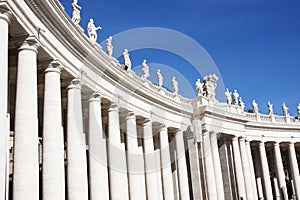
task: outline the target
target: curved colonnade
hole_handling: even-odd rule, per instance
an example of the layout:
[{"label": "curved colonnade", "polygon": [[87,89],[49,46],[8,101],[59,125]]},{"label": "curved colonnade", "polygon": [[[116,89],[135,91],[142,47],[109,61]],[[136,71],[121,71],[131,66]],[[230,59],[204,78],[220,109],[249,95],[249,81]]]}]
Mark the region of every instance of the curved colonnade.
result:
[{"label": "curved colonnade", "polygon": [[125,71],[115,58],[107,55],[98,44],[94,44],[85,36],[80,27],[74,25],[57,0],[41,1],[33,0],[17,1],[0,1],[0,69],[1,73],[0,124],[0,199],[81,199],[138,199],[183,199],[220,199],[276,199],[300,198],[299,162],[300,148],[300,125],[299,120],[289,116],[267,116],[260,114],[245,113],[238,105],[228,105],[200,95],[192,100],[171,93],[146,82],[131,71]]}]

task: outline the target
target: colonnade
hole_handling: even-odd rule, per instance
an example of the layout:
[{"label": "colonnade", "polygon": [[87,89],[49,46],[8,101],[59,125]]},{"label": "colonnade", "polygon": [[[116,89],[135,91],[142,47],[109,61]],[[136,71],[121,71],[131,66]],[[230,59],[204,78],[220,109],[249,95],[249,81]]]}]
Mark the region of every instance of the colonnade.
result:
[{"label": "colonnade", "polygon": [[[283,142],[283,147],[288,149],[285,153],[285,160],[289,160],[287,165],[284,169],[281,150],[279,142],[267,142],[263,139],[259,141],[249,141],[243,136],[238,136],[224,135],[219,142],[219,147],[215,145],[216,141],[216,133],[205,130],[202,137],[203,149],[203,159],[205,171],[205,183],[207,188],[206,193],[201,196],[202,199],[259,199],[263,199],[272,200],[273,198],[286,200],[291,199],[300,199],[299,192],[300,192],[299,181],[299,169],[294,142]],[[287,186],[291,180],[289,195]],[[268,154],[266,150],[268,146]],[[277,170],[271,170],[272,168]]]},{"label": "colonnade", "polygon": [[[14,137],[13,186],[13,199],[28,199],[32,200],[41,198],[45,199],[70,199],[74,200],[95,199],[129,199],[133,200],[152,199],[167,199],[174,200],[176,194],[174,193],[169,142],[169,134],[168,127],[162,124],[159,130],[159,149],[154,149],[153,129],[151,119],[145,119],[142,125],[143,139],[143,146],[138,144],[136,117],[135,111],[128,111],[126,118],[125,142],[121,140],[120,123],[120,107],[117,102],[111,102],[107,112],[108,116],[108,122],[106,132],[102,126],[101,101],[101,94],[97,92],[91,94],[88,105],[89,112],[88,119],[88,129],[84,129],[82,99],[82,88],[83,82],[77,78],[73,79],[67,89],[66,127],[63,126],[62,83],[61,72],[65,73],[65,67],[57,60],[51,61],[44,72],[42,112],[38,103],[39,98],[37,85],[38,65],[38,52],[42,48],[35,36],[28,36],[18,51],[16,86]],[[9,128],[8,102],[8,34],[10,13],[3,12],[0,17],[0,43],[1,47],[0,58],[1,75],[0,85],[1,89],[0,124],[1,129],[0,148],[0,199],[5,199],[12,195],[8,193],[7,163]],[[177,171],[180,182],[178,190],[181,196],[175,198],[189,199],[189,191],[183,131],[179,129],[175,135],[178,167]],[[42,156],[38,148],[39,136],[42,135]],[[40,113],[42,114],[43,124],[39,124]],[[41,167],[39,163],[39,157],[43,157]],[[42,133],[39,134],[39,127],[42,127]]]}]

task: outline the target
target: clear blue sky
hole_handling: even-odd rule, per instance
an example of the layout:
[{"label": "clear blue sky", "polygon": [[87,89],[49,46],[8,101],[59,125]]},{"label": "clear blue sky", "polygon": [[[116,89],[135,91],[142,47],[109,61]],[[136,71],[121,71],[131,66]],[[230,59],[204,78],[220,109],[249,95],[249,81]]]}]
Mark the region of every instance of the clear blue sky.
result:
[{"label": "clear blue sky", "polygon": [[[79,0],[78,4],[82,7],[81,14],[82,20],[80,24],[85,30],[89,19],[94,18],[96,25],[100,25],[104,28],[98,32],[98,43],[108,37],[130,29],[145,27],[162,27],[178,31],[191,37],[204,47],[216,64],[222,76],[225,86],[232,90],[237,89],[246,104],[246,108],[251,108],[252,99],[256,99],[259,105],[259,110],[263,113],[267,113],[267,103],[269,99],[274,105],[274,113],[282,114],[281,105],[283,101],[288,105],[291,115],[296,115],[296,108],[300,100],[299,86],[300,78],[300,1],[294,0],[253,0],[249,1],[231,0],[159,0],[145,1],[141,0],[119,1],[115,0],[99,1]],[[183,65],[190,65],[186,61],[166,52],[158,52],[154,50],[131,52],[133,67],[139,65],[145,57],[150,62],[172,66],[187,78],[192,86],[196,80],[195,74],[187,69],[182,71]],[[71,17],[71,4],[73,0],[59,0]],[[185,96],[184,91],[179,91]]]}]

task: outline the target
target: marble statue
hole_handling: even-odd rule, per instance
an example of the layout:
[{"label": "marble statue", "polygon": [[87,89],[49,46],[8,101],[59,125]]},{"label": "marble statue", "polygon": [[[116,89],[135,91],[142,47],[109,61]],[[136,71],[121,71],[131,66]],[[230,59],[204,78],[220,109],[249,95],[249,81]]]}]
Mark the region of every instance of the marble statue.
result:
[{"label": "marble statue", "polygon": [[271,102],[269,100],[267,104],[269,111],[269,115],[273,115],[273,104],[269,103]]},{"label": "marble statue", "polygon": [[243,112],[245,108],[245,103],[243,101],[241,96],[239,99],[239,103],[242,110]]},{"label": "marble statue", "polygon": [[234,90],[233,95],[234,105],[238,105],[238,101],[239,95],[237,91],[238,90]]},{"label": "marble statue", "polygon": [[252,104],[254,113],[258,114],[258,105],[255,101],[254,99],[252,102]]},{"label": "marble statue", "polygon": [[146,79],[150,76],[149,67],[146,62],[148,61],[144,60],[143,59],[142,67],[142,71],[143,73],[142,78],[145,79]]},{"label": "marble statue", "polygon": [[203,86],[204,84],[200,82],[200,79],[197,79],[197,83],[196,81],[195,86],[198,94],[197,95],[199,96],[203,96],[204,91],[203,90]]},{"label": "marble statue", "polygon": [[207,98],[211,99],[215,99],[215,90],[217,86],[216,80],[217,81],[219,79],[215,74],[211,74],[207,76],[206,75],[203,79],[204,87],[204,93]]},{"label": "marble statue", "polygon": [[160,69],[158,69],[157,72],[157,77],[158,83],[157,85],[160,89],[162,87],[163,83],[163,77],[160,71]]},{"label": "marble statue", "polygon": [[178,83],[175,77],[173,77],[172,80],[172,84],[173,94],[178,94]]},{"label": "marble statue", "polygon": [[300,102],[297,107],[298,119],[300,118]]},{"label": "marble statue", "polygon": [[80,13],[81,7],[77,4],[78,2],[78,0],[74,0],[72,4],[72,20],[74,24],[78,25],[80,23],[81,19]]},{"label": "marble statue", "polygon": [[94,24],[94,20],[92,19],[91,18],[87,26],[88,34],[88,35],[90,39],[93,43],[96,43],[97,39],[97,33],[96,31],[100,29],[102,29],[102,27],[98,26],[97,28]]},{"label": "marble statue", "polygon": [[123,53],[124,62],[124,66],[125,70],[131,70],[131,61],[129,56],[128,49],[125,49]]},{"label": "marble statue", "polygon": [[282,106],[282,108],[284,116],[288,116],[289,114],[288,113],[288,109],[289,109],[283,101]]},{"label": "marble statue", "polygon": [[230,105],[232,104],[232,93],[228,91],[230,90],[227,88],[226,87],[225,95],[227,100],[227,104]]},{"label": "marble statue", "polygon": [[112,56],[113,52],[112,37],[113,36],[109,36],[106,40],[106,51],[109,56]]}]

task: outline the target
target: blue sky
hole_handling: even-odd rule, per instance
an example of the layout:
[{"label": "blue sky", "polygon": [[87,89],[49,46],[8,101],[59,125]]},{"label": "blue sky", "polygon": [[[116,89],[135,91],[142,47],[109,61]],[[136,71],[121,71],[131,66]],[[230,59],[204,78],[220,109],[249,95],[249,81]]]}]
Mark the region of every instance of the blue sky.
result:
[{"label": "blue sky", "polygon": [[[299,86],[300,78],[300,1],[292,0],[253,0],[249,1],[227,0],[159,0],[145,1],[141,0],[121,1],[114,0],[102,1],[79,0],[78,4],[82,7],[81,14],[82,20],[80,24],[85,30],[89,19],[93,17],[96,25],[101,25],[103,29],[98,32],[98,39],[99,43],[108,37],[130,29],[145,27],[159,27],[171,29],[182,33],[197,41],[208,52],[220,71],[225,87],[231,90],[237,89],[246,104],[246,108],[251,108],[252,98],[257,100],[261,113],[267,113],[267,102],[271,101],[274,105],[274,112],[282,115],[281,102],[285,102],[289,108],[291,114],[296,115],[296,108],[300,100]],[[139,74],[140,68],[135,66],[139,66],[145,57],[149,62],[170,66],[189,81],[191,88],[199,76],[186,60],[168,52],[150,49],[130,52],[134,70]],[[71,16],[71,6],[72,0],[59,0]],[[180,88],[179,92],[184,96],[192,96],[184,89]],[[165,81],[166,87],[170,88],[169,76]],[[150,80],[155,79],[153,72]],[[155,70],[155,65],[148,64]]]}]

